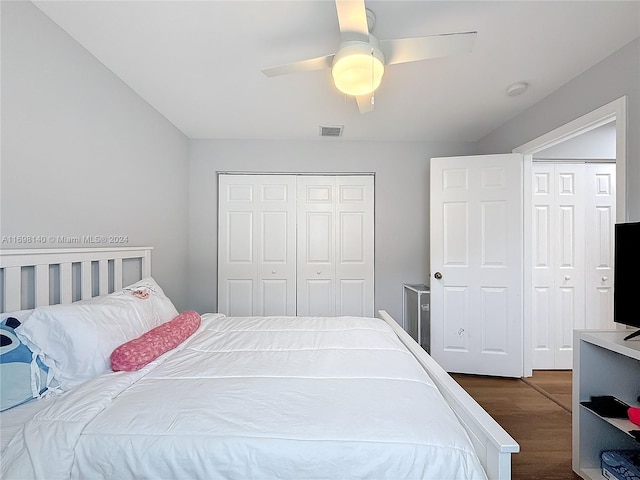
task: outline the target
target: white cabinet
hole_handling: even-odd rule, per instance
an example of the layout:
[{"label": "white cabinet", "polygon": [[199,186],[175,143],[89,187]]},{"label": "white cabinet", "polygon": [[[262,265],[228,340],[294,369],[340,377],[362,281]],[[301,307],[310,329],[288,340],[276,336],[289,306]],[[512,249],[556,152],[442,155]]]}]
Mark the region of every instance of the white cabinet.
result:
[{"label": "white cabinet", "polygon": [[623,341],[624,336],[629,333],[622,330],[605,331],[577,330],[574,333],[574,359],[572,405],[572,464],[574,472],[586,479],[603,479],[600,470],[600,454],[603,450],[616,449],[629,449],[640,450],[640,445],[628,431],[640,429],[640,427],[627,420],[619,419],[607,419],[599,416],[581,404],[591,400],[592,396],[611,395],[632,406],[638,406],[637,398],[640,393],[640,341]]},{"label": "white cabinet", "polygon": [[218,233],[218,311],[232,316],[279,315],[335,316],[340,315],[372,316],[374,311],[374,184],[372,175],[241,175],[219,174]]}]

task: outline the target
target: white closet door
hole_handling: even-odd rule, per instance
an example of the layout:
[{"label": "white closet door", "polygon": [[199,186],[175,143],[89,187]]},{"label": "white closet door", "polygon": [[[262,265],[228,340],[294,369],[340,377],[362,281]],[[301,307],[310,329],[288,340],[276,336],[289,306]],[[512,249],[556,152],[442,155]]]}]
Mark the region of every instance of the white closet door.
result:
[{"label": "white closet door", "polygon": [[374,189],[373,176],[349,176],[336,178],[336,192],[337,196],[336,209],[336,311],[337,315],[374,316],[374,310]]},{"label": "white closet door", "polygon": [[297,212],[298,224],[297,259],[297,315],[313,316],[373,315],[374,274],[374,230],[373,225],[374,189],[372,176],[300,176],[297,181],[298,197]]},{"label": "white closet door", "polygon": [[573,349],[573,328],[584,328],[585,316],[585,280],[584,276],[585,238],[584,224],[585,218],[584,200],[585,196],[585,188],[584,165],[568,164],[556,164],[555,176],[556,180],[556,222],[554,235],[556,267],[555,276],[555,369],[568,369],[572,367]]},{"label": "white closet door", "polygon": [[534,163],[533,168],[533,229],[534,235],[533,300],[533,337],[534,343],[532,363],[534,369],[571,368],[572,346],[572,330],[584,326],[584,205],[584,165],[574,164]]},{"label": "white closet door", "polygon": [[606,328],[606,322],[611,316],[612,249],[611,245],[615,196],[611,182],[615,185],[615,165],[610,170],[606,166],[586,165],[582,163],[538,163],[533,165],[534,219],[534,310],[533,314],[534,346],[532,365],[534,369],[572,369],[573,343],[572,330],[588,328]]},{"label": "white closet door", "polygon": [[266,315],[296,315],[295,214],[295,177],[284,175],[231,175],[221,174],[219,178],[218,312],[233,316]]},{"label": "white closet door", "polygon": [[614,163],[606,164],[587,164],[586,169],[586,232],[588,240],[585,268],[586,296],[586,313],[585,329],[616,329],[613,320],[613,230],[616,217],[615,188],[616,182],[615,177],[616,167]]},{"label": "white closet door", "polygon": [[532,362],[533,368],[553,368],[555,360],[554,321],[555,276],[554,271],[555,266],[554,251],[555,239],[554,235],[555,187],[555,169],[553,163],[544,164],[533,164],[532,175],[533,210],[532,215],[533,222],[532,229],[534,239],[533,258],[533,347]]}]

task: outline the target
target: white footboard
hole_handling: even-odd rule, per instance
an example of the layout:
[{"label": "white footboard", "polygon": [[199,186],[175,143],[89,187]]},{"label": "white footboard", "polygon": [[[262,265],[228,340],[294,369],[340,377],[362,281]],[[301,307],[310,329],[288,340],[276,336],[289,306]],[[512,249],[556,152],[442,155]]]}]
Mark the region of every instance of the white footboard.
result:
[{"label": "white footboard", "polygon": [[469,394],[442,369],[425,350],[421,348],[409,334],[384,310],[380,310],[377,315],[389,324],[401,340],[431,377],[453,410],[468,433],[478,456],[489,478],[493,480],[506,480],[511,478],[511,454],[519,452],[519,445]]}]

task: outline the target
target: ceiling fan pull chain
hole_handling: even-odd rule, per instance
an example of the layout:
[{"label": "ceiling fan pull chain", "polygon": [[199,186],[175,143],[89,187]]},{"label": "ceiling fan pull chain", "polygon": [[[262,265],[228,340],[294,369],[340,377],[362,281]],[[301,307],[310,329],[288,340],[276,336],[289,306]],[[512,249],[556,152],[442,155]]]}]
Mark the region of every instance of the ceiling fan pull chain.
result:
[{"label": "ceiling fan pull chain", "polygon": [[374,83],[375,85],[374,74],[374,67],[375,69],[374,62],[374,52],[373,48],[370,49],[371,63],[371,81],[372,95],[373,97],[373,91],[375,90]]},{"label": "ceiling fan pull chain", "polygon": [[375,106],[375,90],[374,83],[375,85],[374,74],[374,70],[375,66],[374,63],[375,59],[374,54],[374,50],[372,47],[370,51],[371,57],[371,82],[372,90],[371,97],[370,101],[372,106]]}]

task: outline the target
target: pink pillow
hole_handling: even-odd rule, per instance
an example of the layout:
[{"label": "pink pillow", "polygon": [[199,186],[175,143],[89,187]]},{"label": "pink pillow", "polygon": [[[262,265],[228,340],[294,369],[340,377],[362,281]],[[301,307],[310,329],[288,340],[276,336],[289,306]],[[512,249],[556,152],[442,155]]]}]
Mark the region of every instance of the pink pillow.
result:
[{"label": "pink pillow", "polygon": [[201,323],[201,316],[196,311],[186,311],[171,320],[152,329],[135,339],[121,345],[114,350],[110,355],[112,371],[131,371],[140,369],[164,353],[176,347],[196,331]]}]

